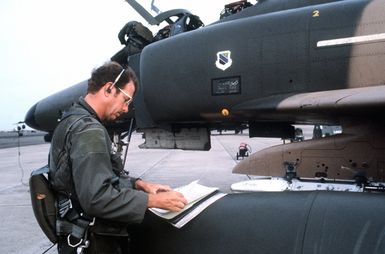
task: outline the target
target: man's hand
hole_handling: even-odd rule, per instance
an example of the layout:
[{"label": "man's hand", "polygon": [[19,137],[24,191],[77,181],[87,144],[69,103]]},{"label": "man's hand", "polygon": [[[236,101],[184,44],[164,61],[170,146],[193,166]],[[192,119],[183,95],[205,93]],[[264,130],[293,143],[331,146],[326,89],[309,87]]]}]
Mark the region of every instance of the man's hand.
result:
[{"label": "man's hand", "polygon": [[136,181],[135,184],[135,188],[139,190],[141,190],[150,194],[157,194],[158,192],[162,192],[171,191],[172,189],[170,186],[166,185],[158,184],[154,183],[146,182],[140,179],[141,180]]},{"label": "man's hand", "polygon": [[148,205],[149,208],[160,208],[168,210],[175,212],[179,211],[183,209],[187,203],[186,199],[184,197],[181,193],[171,190],[170,191],[164,192],[159,192],[156,194],[149,194]]},{"label": "man's hand", "polygon": [[135,188],[147,192],[149,195],[148,204],[148,208],[160,208],[172,211],[179,211],[183,209],[187,203],[186,199],[184,197],[181,193],[174,191],[170,186],[159,184],[154,183],[146,182],[141,179],[135,182]]}]

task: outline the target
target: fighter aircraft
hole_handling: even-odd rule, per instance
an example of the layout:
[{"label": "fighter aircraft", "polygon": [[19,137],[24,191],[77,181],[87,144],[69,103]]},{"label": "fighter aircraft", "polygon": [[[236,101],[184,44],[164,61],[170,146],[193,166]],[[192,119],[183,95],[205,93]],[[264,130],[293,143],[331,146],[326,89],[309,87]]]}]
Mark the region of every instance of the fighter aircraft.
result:
[{"label": "fighter aircraft", "polygon": [[[253,154],[237,165],[233,172],[254,175],[283,176],[290,180],[294,178],[351,179],[385,181],[385,126],[383,116],[385,112],[385,4],[385,0],[261,0],[253,5],[243,1],[226,5],[219,21],[203,26],[198,17],[183,9],[171,10],[154,17],[133,0],[126,0],[152,25],[160,25],[167,22],[151,40],[130,31],[135,23],[127,23],[119,37],[127,46],[111,58],[123,64],[131,66],[139,75],[140,85],[133,104],[134,110],[108,129],[119,134],[128,131],[134,118],[136,130],[144,133],[145,141],[142,148],[156,148],[210,150],[210,129],[248,127],[250,137],[265,137],[294,138],[294,124],[341,125],[343,130],[341,134],[319,139],[280,145]],[[184,228],[178,230],[151,214],[147,215],[144,224],[132,240],[133,248],[139,253],[385,253],[384,215],[385,205],[383,194],[369,193],[285,192],[273,193],[233,194],[220,199]],[[79,96],[85,93],[86,85],[85,81],[36,103],[26,115],[25,121],[30,127],[52,133],[63,112]]]},{"label": "fighter aircraft", "polygon": [[[217,22],[204,26],[198,17],[183,9],[171,10],[154,17],[136,2],[128,1],[152,25],[158,25],[168,22],[152,39],[139,36],[128,31],[132,23],[127,24],[119,36],[130,50],[123,51],[111,58],[132,67],[140,76],[140,87],[134,102],[135,113],[124,116],[120,123],[110,128],[121,132],[128,129],[130,121],[134,116],[137,130],[144,133],[145,141],[142,148],[170,148],[210,150],[210,129],[249,128],[249,137],[270,137],[291,138],[295,135],[293,124],[320,124],[342,125],[343,134],[326,138],[276,146],[254,154],[243,161],[234,169],[235,173],[255,175],[284,176],[288,174],[311,178],[352,179],[356,177],[379,181],[385,181],[384,111],[385,107],[385,73],[382,69],[385,60],[384,0],[364,1],[342,1],[326,0],[304,1],[272,0],[260,1],[253,6],[245,1],[228,4]],[[26,120],[29,126],[52,133],[63,111],[80,95],[85,93],[86,85],[85,81],[40,101],[27,113]],[[122,58],[122,52],[127,54]]]}]

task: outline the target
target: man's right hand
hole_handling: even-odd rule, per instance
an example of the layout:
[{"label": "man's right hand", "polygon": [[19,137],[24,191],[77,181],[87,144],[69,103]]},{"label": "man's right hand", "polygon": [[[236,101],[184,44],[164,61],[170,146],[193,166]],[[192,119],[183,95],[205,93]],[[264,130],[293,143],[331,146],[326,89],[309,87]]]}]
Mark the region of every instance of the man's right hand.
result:
[{"label": "man's right hand", "polygon": [[186,199],[184,197],[181,193],[171,190],[172,191],[158,192],[155,194],[149,194],[148,203],[148,207],[151,208],[159,208],[172,211],[175,212],[179,211],[183,209],[187,203]]}]

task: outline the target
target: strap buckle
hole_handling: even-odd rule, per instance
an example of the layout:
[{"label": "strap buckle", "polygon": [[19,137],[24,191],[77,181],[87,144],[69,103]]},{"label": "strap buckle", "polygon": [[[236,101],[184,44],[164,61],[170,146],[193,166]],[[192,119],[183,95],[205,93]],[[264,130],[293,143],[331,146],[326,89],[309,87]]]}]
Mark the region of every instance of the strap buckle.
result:
[{"label": "strap buckle", "polygon": [[77,254],[82,254],[84,250],[84,249],[88,248],[90,244],[89,240],[86,240],[83,245],[78,246],[77,249]]},{"label": "strap buckle", "polygon": [[71,238],[71,234],[70,233],[67,237],[67,242],[70,247],[75,248],[77,247],[82,243],[83,239],[79,239],[79,242],[74,244],[71,243],[71,239],[69,238]]}]

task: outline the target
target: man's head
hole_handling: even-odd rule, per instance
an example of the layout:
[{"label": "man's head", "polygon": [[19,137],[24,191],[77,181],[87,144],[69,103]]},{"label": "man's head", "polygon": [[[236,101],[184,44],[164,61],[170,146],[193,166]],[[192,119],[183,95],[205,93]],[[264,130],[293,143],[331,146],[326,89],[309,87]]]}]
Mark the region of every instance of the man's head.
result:
[{"label": "man's head", "polygon": [[124,69],[117,62],[107,62],[107,63],[93,70],[91,77],[88,81],[88,86],[86,100],[96,112],[101,120],[106,121],[116,120],[122,113],[128,112],[128,107],[131,102],[135,92],[137,84],[137,79],[135,74],[131,68]]}]

